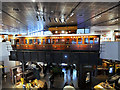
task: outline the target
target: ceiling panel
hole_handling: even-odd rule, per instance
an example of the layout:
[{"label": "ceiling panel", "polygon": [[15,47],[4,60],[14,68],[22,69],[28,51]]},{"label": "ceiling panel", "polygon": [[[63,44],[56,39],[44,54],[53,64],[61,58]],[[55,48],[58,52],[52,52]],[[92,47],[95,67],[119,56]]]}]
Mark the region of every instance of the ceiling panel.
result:
[{"label": "ceiling panel", "polygon": [[[2,11],[3,9],[2,16],[3,16],[2,18],[4,26],[3,31],[9,29],[8,31],[15,31],[21,33],[22,32],[26,32],[29,30],[34,30],[34,29],[38,30],[42,30],[47,27],[66,26],[77,25],[79,29],[80,28],[83,28],[94,25],[100,25],[106,26],[113,25],[119,23],[119,20],[117,21],[114,20],[116,18],[119,18],[120,12],[118,12],[118,6],[113,8],[110,10],[109,11],[108,9],[114,6],[118,4],[117,2],[78,2],[39,2],[34,2],[36,3],[30,2],[4,2],[2,5]],[[66,22],[62,23],[58,19],[63,18],[67,21]],[[103,13],[97,17],[93,17],[95,16],[106,10],[108,11],[104,13]],[[74,13],[74,15],[70,17],[71,11],[75,12]],[[54,18],[57,18],[58,20],[58,22],[56,22],[55,23]],[[38,14],[39,22],[36,17]],[[66,20],[68,16],[69,18],[70,19]],[[43,18],[44,16],[45,20],[44,22]],[[36,12],[39,11],[39,14]],[[51,20],[51,22],[49,21]],[[113,23],[113,19],[114,21]],[[120,5],[119,6],[120,8]],[[13,10],[14,9],[16,10]],[[50,20],[49,19],[50,17]],[[15,27],[15,30],[14,29]]]}]

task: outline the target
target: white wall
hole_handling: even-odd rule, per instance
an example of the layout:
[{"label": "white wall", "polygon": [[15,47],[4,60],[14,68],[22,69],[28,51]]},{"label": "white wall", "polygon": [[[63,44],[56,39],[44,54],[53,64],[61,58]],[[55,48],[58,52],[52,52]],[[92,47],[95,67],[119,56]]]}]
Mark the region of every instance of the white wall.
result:
[{"label": "white wall", "polygon": [[120,42],[102,42],[103,46],[102,44],[102,51],[100,55],[100,58],[103,59],[117,60],[119,60],[120,62],[120,53],[119,55],[120,51],[120,45],[119,47],[120,43]]},{"label": "white wall", "polygon": [[4,65],[8,67],[6,69],[5,67],[5,72],[9,72],[10,68],[14,66],[15,66],[15,61],[9,61],[9,50],[7,50],[7,46],[11,44],[8,42],[0,42],[0,61],[4,61]]},{"label": "white wall", "polygon": [[[90,33],[93,34],[100,34],[102,39],[100,40],[102,41],[106,41],[106,38],[111,38],[111,41],[114,41],[114,30],[119,30],[119,27],[117,26],[92,26],[90,29]],[[95,31],[105,31],[106,30],[110,30],[111,31],[107,33],[106,32],[107,36],[105,37],[101,36],[106,33],[101,32],[102,33],[95,33]]]}]

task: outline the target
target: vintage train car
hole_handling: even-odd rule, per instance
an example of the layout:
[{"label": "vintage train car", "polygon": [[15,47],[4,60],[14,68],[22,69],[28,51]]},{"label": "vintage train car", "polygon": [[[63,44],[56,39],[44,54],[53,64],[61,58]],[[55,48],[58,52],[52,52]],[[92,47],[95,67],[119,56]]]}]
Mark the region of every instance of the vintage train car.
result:
[{"label": "vintage train car", "polygon": [[91,35],[81,34],[83,35],[79,34],[69,34],[67,35],[64,34],[60,35],[51,35],[35,36],[18,36],[13,39],[12,40],[12,46],[14,49],[21,50],[81,50],[85,51],[85,50],[89,51],[93,50],[94,51],[99,51],[100,47],[100,35]]}]

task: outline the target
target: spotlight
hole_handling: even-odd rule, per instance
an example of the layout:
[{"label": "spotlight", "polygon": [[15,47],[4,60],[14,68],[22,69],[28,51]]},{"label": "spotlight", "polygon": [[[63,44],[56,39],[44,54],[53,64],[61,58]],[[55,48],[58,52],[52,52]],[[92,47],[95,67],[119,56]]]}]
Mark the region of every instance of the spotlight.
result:
[{"label": "spotlight", "polygon": [[65,55],[64,57],[67,58],[69,56]]},{"label": "spotlight", "polygon": [[71,18],[74,14],[73,11],[70,15]]}]

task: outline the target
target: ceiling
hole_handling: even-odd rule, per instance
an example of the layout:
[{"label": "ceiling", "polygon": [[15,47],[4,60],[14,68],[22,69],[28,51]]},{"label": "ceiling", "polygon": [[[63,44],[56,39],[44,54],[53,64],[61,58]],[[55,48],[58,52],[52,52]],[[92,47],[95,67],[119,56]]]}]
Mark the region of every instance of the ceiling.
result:
[{"label": "ceiling", "polygon": [[[10,32],[27,33],[28,31],[39,30],[46,30],[50,27],[69,26],[76,26],[79,28],[88,28],[88,27],[97,25],[98,26],[105,26],[116,25],[120,25],[120,12],[117,11],[120,9],[120,4],[117,3],[119,2],[3,2],[2,5],[2,21],[3,21],[0,27],[2,27],[1,33],[2,32]],[[59,19],[58,20],[58,22],[55,22],[55,18]],[[61,20],[62,18],[64,21],[65,22],[60,22]]]}]

